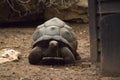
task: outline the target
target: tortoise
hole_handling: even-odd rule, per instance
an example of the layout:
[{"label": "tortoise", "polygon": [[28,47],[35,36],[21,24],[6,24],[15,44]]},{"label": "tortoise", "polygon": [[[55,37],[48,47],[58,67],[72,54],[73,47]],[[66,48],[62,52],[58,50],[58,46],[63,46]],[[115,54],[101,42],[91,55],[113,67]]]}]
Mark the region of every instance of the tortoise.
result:
[{"label": "tortoise", "polygon": [[36,30],[35,31],[33,34],[32,49],[28,57],[30,65],[31,64],[37,64],[41,61],[46,58],[52,59],[56,60],[54,59],[63,59],[64,63],[67,64],[71,63],[75,63],[76,60],[80,60],[80,57],[76,50],[77,50],[77,44],[78,46],[77,40],[75,34],[70,26],[69,26],[64,22],[58,18],[56,17],[53,18],[47,21],[41,25],[37,26]]}]

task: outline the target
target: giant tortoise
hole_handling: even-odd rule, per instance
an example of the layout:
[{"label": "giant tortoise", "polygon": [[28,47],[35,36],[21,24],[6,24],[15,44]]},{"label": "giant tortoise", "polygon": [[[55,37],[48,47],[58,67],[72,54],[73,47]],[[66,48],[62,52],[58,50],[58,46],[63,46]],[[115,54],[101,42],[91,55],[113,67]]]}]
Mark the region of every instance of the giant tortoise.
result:
[{"label": "giant tortoise", "polygon": [[32,64],[37,64],[41,61],[46,58],[47,59],[63,59],[63,60],[65,64],[74,63],[77,61],[75,60],[80,60],[80,57],[78,53],[76,52],[77,48],[77,43],[78,45],[75,34],[70,26],[69,26],[64,22],[58,18],[54,17],[56,18],[53,18],[47,21],[43,24],[38,26],[33,34],[32,50],[28,58],[29,58],[29,63]]}]

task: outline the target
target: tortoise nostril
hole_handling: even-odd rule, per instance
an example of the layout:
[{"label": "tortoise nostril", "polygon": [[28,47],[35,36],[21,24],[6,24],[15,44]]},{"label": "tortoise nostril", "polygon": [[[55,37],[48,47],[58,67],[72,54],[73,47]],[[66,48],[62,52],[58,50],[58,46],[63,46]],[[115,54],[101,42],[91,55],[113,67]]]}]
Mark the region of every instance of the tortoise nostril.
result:
[{"label": "tortoise nostril", "polygon": [[55,30],[55,27],[51,27],[51,30]]}]

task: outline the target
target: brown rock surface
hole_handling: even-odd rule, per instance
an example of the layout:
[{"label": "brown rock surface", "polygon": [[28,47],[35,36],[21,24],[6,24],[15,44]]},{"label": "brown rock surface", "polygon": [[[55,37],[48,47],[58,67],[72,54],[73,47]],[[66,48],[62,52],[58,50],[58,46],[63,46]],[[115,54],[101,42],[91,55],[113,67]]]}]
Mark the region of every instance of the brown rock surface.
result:
[{"label": "brown rock surface", "polygon": [[48,20],[49,19],[53,17],[57,17],[63,19],[61,20],[72,21],[86,23],[88,23],[87,6],[87,0],[1,0],[0,3],[0,22],[12,22],[25,21],[32,20],[32,21],[44,19]]}]

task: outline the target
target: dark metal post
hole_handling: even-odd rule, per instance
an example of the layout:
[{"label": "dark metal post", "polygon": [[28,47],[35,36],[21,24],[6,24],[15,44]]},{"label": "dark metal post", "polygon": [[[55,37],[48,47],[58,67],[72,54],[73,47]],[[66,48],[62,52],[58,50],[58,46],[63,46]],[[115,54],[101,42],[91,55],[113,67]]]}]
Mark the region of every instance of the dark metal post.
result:
[{"label": "dark metal post", "polygon": [[96,25],[97,25],[96,22],[96,9],[97,11],[96,4],[97,6],[96,1],[97,0],[88,0],[89,9],[88,7],[89,15],[89,23],[90,29],[89,27],[90,33],[90,44],[91,42],[90,46],[91,60],[93,62],[97,62],[97,38]]},{"label": "dark metal post", "polygon": [[90,42],[91,56],[91,60],[93,63],[100,62],[101,69],[103,73],[120,73],[120,69],[119,71],[120,65],[120,34],[120,1],[118,0],[88,0],[89,2],[89,15],[90,37]]}]

